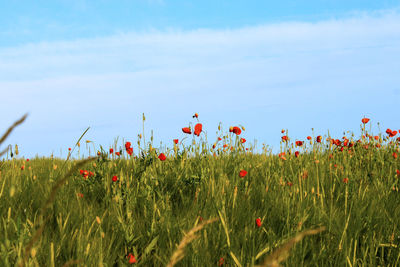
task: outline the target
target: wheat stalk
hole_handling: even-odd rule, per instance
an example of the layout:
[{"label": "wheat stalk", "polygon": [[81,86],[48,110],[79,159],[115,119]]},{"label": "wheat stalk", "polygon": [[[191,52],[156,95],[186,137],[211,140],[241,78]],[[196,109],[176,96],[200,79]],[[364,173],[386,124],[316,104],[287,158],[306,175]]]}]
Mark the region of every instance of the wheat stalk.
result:
[{"label": "wheat stalk", "polygon": [[290,250],[296,243],[301,241],[305,236],[318,234],[319,233],[325,230],[325,227],[321,227],[319,228],[310,230],[306,230],[298,234],[277,249],[271,254],[267,257],[263,264],[258,266],[259,267],[277,267],[281,266],[280,263],[284,261],[288,258]]},{"label": "wheat stalk", "polygon": [[167,267],[171,267],[173,266],[184,257],[184,251],[185,247],[195,239],[198,237],[195,233],[202,229],[202,228],[208,224],[210,224],[218,220],[219,219],[215,218],[206,221],[194,227],[186,234],[185,235],[172,255],[168,264],[167,263]]},{"label": "wheat stalk", "polygon": [[[14,128],[23,123],[26,118],[28,114],[25,114],[25,115],[15,122],[13,122],[15,123],[8,128],[8,129],[0,139],[0,145],[1,145],[13,130]],[[9,146],[7,148],[0,152],[0,157],[6,153],[8,152]]]}]

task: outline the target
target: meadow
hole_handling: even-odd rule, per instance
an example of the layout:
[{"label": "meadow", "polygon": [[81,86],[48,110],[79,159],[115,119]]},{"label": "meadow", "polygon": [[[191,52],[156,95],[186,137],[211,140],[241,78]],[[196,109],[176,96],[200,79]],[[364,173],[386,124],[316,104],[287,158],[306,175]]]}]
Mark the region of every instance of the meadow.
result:
[{"label": "meadow", "polygon": [[[83,148],[85,132],[70,150],[66,160],[52,157],[27,159],[20,156],[21,152],[7,148],[2,151],[3,158],[0,162],[0,266],[255,266],[400,266],[400,261],[400,138],[396,131],[388,129],[383,133],[374,134],[368,129],[371,122],[366,118],[361,119],[361,132],[357,135],[334,137],[328,135],[306,136],[302,139],[292,139],[284,129],[281,133],[281,151],[276,155],[265,147],[257,154],[253,145],[246,141],[244,126],[231,126],[225,133],[220,125],[214,142],[208,143],[197,113],[189,126],[177,130],[177,136],[186,135],[184,140],[172,139],[170,148],[157,148],[140,133],[136,142],[125,141],[106,148],[96,146],[93,157],[80,157],[77,151]],[[15,127],[23,127],[24,117],[8,129],[0,140],[0,146]]]}]

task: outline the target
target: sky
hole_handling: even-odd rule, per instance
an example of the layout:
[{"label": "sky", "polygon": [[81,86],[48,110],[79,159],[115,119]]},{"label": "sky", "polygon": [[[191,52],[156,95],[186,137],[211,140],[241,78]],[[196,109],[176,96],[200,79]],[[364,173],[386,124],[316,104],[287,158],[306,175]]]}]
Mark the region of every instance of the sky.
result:
[{"label": "sky", "polygon": [[82,140],[92,140],[96,146],[110,147],[117,138],[131,141],[136,148],[137,135],[142,133],[142,113],[146,117],[144,134],[148,141],[153,130],[154,146],[165,151],[165,146],[172,147],[174,138],[182,140],[185,136],[181,129],[197,122],[191,117],[197,112],[204,131],[201,137],[210,143],[215,142],[219,123],[226,132],[230,126],[242,125],[247,129],[240,135],[260,148],[264,143],[277,152],[280,146],[281,129],[287,129],[292,140],[304,140],[309,135],[330,135],[340,138],[346,130],[359,135],[361,120],[364,116],[371,119],[370,126],[375,133],[384,132],[386,128],[400,129],[399,105],[400,99],[400,1],[340,0],[274,1],[214,0],[193,1],[183,0],[123,0],[119,1],[99,0],[10,1],[0,0],[0,134],[25,113],[29,114],[26,122],[17,128],[0,148],[18,144],[21,157],[50,156],[64,157],[85,130],[91,127]]}]

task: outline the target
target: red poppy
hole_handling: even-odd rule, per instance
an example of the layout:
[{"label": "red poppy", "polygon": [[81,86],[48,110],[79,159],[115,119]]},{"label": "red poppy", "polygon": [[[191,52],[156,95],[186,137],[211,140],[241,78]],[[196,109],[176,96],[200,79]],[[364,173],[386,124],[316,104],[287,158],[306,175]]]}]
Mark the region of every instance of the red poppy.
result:
[{"label": "red poppy", "polygon": [[295,151],[295,156],[296,158],[299,157],[300,152],[299,151]]},{"label": "red poppy", "polygon": [[27,161],[28,162],[29,162],[29,158],[25,160]]},{"label": "red poppy", "polygon": [[191,129],[189,127],[185,127],[181,129],[183,130],[182,131],[187,134],[191,134]]},{"label": "red poppy", "polygon": [[307,140],[311,140],[313,138],[311,136],[307,136]]},{"label": "red poppy", "polygon": [[83,198],[84,195],[81,193],[77,193],[77,196],[81,198]]},{"label": "red poppy", "polygon": [[284,133],[286,131],[283,129],[282,128],[281,133]]},{"label": "red poppy", "polygon": [[392,155],[394,159],[397,159],[398,156],[396,152],[392,152],[394,153]]},{"label": "red poppy", "polygon": [[165,161],[166,159],[166,157],[164,153],[159,153],[161,154],[157,157],[162,161]]},{"label": "red poppy", "polygon": [[179,140],[177,139],[173,139],[173,142],[176,144],[178,144]]},{"label": "red poppy", "polygon": [[400,170],[397,169],[396,172],[397,176],[400,176]]},{"label": "red poppy", "polygon": [[376,140],[379,140],[379,136],[374,136],[375,141]]},{"label": "red poppy", "polygon": [[128,150],[131,146],[131,142],[126,142],[125,145],[126,150]]},{"label": "red poppy", "polygon": [[287,142],[288,140],[288,136],[286,135],[281,137],[282,141]]},{"label": "red poppy", "polygon": [[388,128],[386,131],[386,132],[389,136],[392,132],[392,130]]},{"label": "red poppy", "polygon": [[224,258],[222,257],[219,259],[218,266],[222,266],[224,263]]},{"label": "red poppy", "polygon": [[113,154],[114,151],[113,148],[110,148],[109,153],[112,154]]},{"label": "red poppy", "polygon": [[194,135],[195,135],[199,136],[202,130],[202,125],[201,123],[197,123],[195,126]]},{"label": "red poppy", "polygon": [[246,141],[246,139],[242,138],[240,140],[241,143],[245,143]]},{"label": "red poppy", "polygon": [[361,120],[363,124],[365,124],[369,122],[371,120],[368,118],[364,118]]},{"label": "red poppy", "polygon": [[71,151],[71,148],[68,148],[69,151]]},{"label": "red poppy", "polygon": [[241,133],[241,129],[239,127],[235,126],[231,127],[230,127],[229,131],[235,133],[233,134],[240,135]]},{"label": "red poppy", "polygon": [[115,152],[115,155],[120,156],[120,152]]},{"label": "red poppy", "polygon": [[25,168],[25,166],[21,166],[21,170],[24,170]]},{"label": "red poppy", "polygon": [[195,113],[193,116],[193,118],[198,118],[198,113]]},{"label": "red poppy", "polygon": [[118,178],[115,174],[112,178],[112,181],[115,182],[119,179]]},{"label": "red poppy", "polygon": [[132,156],[133,152],[133,148],[132,147],[128,147],[130,148],[126,148],[128,149],[126,150],[129,155]]},{"label": "red poppy", "polygon": [[287,183],[288,186],[293,186],[293,183],[289,181]]},{"label": "red poppy", "polygon": [[322,139],[322,136],[317,136],[316,141],[319,143],[321,143]]},{"label": "red poppy", "polygon": [[239,175],[241,178],[245,177],[247,175],[247,171],[246,171],[242,169],[241,171],[240,169]]},{"label": "red poppy", "polygon": [[296,142],[296,146],[302,146],[303,145],[303,141],[296,141],[295,144]]},{"label": "red poppy", "polygon": [[395,137],[393,136],[397,135],[398,132],[396,131],[392,131],[392,132],[390,136],[391,137]]},{"label": "red poppy", "polygon": [[348,178],[344,178],[343,181],[343,183],[347,184],[349,180]]},{"label": "red poppy", "polygon": [[135,257],[135,256],[130,253],[129,252],[128,258],[129,258],[128,262],[130,263],[128,264],[133,264],[137,262],[136,258]]},{"label": "red poppy", "polygon": [[256,225],[259,229],[262,225],[262,223],[260,218],[257,218],[256,221]]}]

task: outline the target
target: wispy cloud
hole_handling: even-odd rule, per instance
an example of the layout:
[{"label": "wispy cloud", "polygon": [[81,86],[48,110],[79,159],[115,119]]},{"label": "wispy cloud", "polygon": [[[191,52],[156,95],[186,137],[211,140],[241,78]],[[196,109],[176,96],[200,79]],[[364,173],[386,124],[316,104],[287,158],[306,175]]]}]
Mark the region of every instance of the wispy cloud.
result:
[{"label": "wispy cloud", "polygon": [[[103,142],[111,141],[116,134],[131,134],[140,128],[132,125],[128,130],[123,125],[144,112],[152,119],[149,126],[159,133],[159,140],[167,140],[178,133],[193,112],[201,112],[204,120],[210,122],[209,134],[213,133],[218,121],[248,125],[250,136],[269,143],[272,137],[277,138],[277,132],[268,132],[283,127],[295,127],[307,130],[316,125],[324,129],[328,126],[322,116],[336,114],[333,122],[343,117],[358,118],[361,112],[380,115],[381,106],[393,104],[393,99],[398,97],[400,79],[398,73],[400,66],[400,14],[396,11],[387,11],[382,14],[363,14],[357,17],[313,23],[291,22],[236,29],[217,30],[203,29],[188,31],[171,30],[166,32],[131,33],[127,32],[111,36],[63,42],[35,43],[0,49],[0,86],[2,103],[0,110],[1,114],[10,114],[9,110],[31,111],[32,117],[27,132],[36,133],[35,138],[52,139],[44,134],[45,129],[80,129],[86,125],[111,124],[115,130],[104,130],[97,138]],[[34,150],[36,141],[25,139],[18,139]],[[0,117],[0,129],[14,119]],[[51,141],[50,147],[57,149],[61,144]],[[389,121],[399,121],[392,117]]]}]

